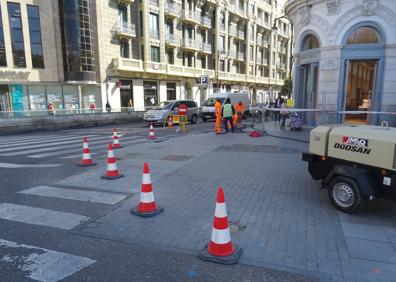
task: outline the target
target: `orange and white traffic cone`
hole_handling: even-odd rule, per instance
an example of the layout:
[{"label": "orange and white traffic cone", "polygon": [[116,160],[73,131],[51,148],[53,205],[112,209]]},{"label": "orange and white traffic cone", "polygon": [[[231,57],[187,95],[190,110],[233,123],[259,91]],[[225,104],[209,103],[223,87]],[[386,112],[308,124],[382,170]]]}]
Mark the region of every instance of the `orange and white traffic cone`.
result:
[{"label": "orange and white traffic cone", "polygon": [[91,156],[89,147],[88,146],[88,141],[86,136],[84,136],[83,143],[83,147],[82,160],[77,165],[82,167],[86,167],[96,165],[96,163],[93,163]]},{"label": "orange and white traffic cone", "polygon": [[122,148],[122,147],[119,141],[118,133],[116,128],[114,128],[113,133],[113,149]]},{"label": "orange and white traffic cone", "polygon": [[162,212],[163,212],[163,208],[157,206],[155,202],[154,197],[149,169],[148,163],[144,163],[143,173],[142,180],[141,192],[139,205],[133,209],[132,208],[131,214],[140,216],[145,217],[152,217]]},{"label": "orange and white traffic cone", "polygon": [[172,116],[169,116],[168,119],[168,128],[172,128],[173,126],[173,121]]},{"label": "orange and white traffic cone", "polygon": [[101,178],[103,179],[112,180],[124,177],[124,175],[120,174],[119,173],[117,167],[116,160],[113,149],[112,144],[110,144],[109,143],[108,148],[107,168],[105,175],[102,175]]},{"label": "orange and white traffic cone", "polygon": [[223,189],[218,187],[214,222],[212,232],[211,240],[209,245],[205,246],[204,250],[200,252],[200,257],[202,260],[225,264],[233,264],[237,263],[242,253],[242,249],[238,246],[232,244],[228,222],[226,207],[225,202]]},{"label": "orange and white traffic cone", "polygon": [[149,139],[156,139],[155,134],[154,127],[153,129],[153,125],[151,122],[150,126],[149,135]]}]

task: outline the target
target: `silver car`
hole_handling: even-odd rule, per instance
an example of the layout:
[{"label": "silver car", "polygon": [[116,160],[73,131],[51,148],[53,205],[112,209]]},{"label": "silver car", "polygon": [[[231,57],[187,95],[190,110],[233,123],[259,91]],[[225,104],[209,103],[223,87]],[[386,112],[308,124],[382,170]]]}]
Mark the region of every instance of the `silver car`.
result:
[{"label": "silver car", "polygon": [[143,121],[150,123],[157,124],[163,124],[165,118],[169,115],[177,115],[179,106],[182,103],[187,106],[187,114],[189,122],[193,124],[197,123],[198,115],[198,109],[197,105],[194,101],[190,100],[170,100],[168,101],[164,101],[159,104],[151,110],[146,112],[143,117]]}]

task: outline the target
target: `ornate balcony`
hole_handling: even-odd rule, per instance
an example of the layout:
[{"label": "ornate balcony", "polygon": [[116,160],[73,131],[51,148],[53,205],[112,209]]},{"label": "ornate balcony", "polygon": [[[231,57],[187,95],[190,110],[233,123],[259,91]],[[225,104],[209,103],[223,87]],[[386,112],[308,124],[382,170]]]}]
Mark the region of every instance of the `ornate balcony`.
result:
[{"label": "ornate balcony", "polygon": [[164,11],[166,16],[173,17],[175,18],[180,17],[181,13],[181,10],[180,5],[174,4],[175,3],[166,2],[165,7],[165,11]]},{"label": "ornate balcony", "polygon": [[195,51],[199,50],[199,46],[196,43],[194,39],[187,38],[183,38],[185,39],[182,39],[182,48],[191,50]]},{"label": "ornate balcony", "polygon": [[244,40],[245,38],[245,32],[241,30],[238,30],[238,38]]},{"label": "ornate balcony", "polygon": [[243,52],[237,52],[237,60],[241,61],[245,61],[245,53]]},{"label": "ornate balcony", "polygon": [[178,47],[180,44],[180,40],[175,38],[176,37],[172,34],[166,34],[166,38],[165,43],[167,46],[176,47]]},{"label": "ornate balcony", "polygon": [[229,50],[228,52],[228,56],[231,58],[235,58],[233,59],[237,58],[237,52],[234,50]]},{"label": "ornate balcony", "polygon": [[211,44],[203,43],[202,42],[201,49],[199,51],[203,53],[211,54],[212,52],[212,46]]},{"label": "ornate balcony", "polygon": [[201,19],[199,14],[194,11],[186,9],[183,9],[182,12],[182,20],[192,23],[196,24],[200,24],[201,23]]},{"label": "ornate balcony", "polygon": [[237,37],[238,33],[238,31],[236,27],[237,26],[231,25],[229,27],[229,36],[236,37]]},{"label": "ornate balcony", "polygon": [[211,28],[212,26],[212,22],[210,18],[206,16],[201,16],[201,19],[200,24],[204,27]]},{"label": "ornate balcony", "polygon": [[135,25],[127,22],[118,22],[115,27],[115,32],[118,39],[129,39],[133,37],[136,37],[136,34]]}]

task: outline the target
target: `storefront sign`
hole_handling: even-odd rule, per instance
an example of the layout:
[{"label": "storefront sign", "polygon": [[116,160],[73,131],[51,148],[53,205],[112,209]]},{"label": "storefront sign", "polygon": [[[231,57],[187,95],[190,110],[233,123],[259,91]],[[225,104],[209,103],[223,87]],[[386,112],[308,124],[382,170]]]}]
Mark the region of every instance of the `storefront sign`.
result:
[{"label": "storefront sign", "polygon": [[10,89],[11,89],[12,108],[13,111],[17,112],[21,111],[20,112],[24,111],[24,103],[23,90],[22,85],[11,85]]}]

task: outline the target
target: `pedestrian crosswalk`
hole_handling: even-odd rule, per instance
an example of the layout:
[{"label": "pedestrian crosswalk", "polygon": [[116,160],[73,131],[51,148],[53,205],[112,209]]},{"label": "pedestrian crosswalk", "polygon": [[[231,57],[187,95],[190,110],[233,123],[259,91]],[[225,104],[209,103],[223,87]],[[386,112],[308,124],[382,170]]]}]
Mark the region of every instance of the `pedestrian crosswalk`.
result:
[{"label": "pedestrian crosswalk", "polygon": [[[51,186],[36,186],[16,193],[18,194],[24,194],[27,200],[31,197],[32,201],[28,201],[31,205],[23,205],[10,202],[4,202],[0,203],[0,226],[8,226],[5,224],[19,224],[26,225],[22,228],[29,233],[29,226],[35,226],[39,228],[45,228],[45,234],[53,230],[68,231],[75,228],[81,224],[89,221],[91,217],[83,214],[81,205],[87,205],[87,210],[91,204],[102,205],[105,207],[110,207],[119,203],[128,197],[128,195],[117,193],[87,190],[80,188],[70,188]],[[96,262],[94,259],[58,251],[46,249],[39,246],[34,246],[18,242],[11,241],[1,238],[2,234],[0,230],[0,265],[11,265],[18,268],[25,277],[40,281],[59,281],[83,269]],[[37,197],[46,202],[52,202],[53,206],[57,206],[58,201],[62,200],[65,206],[69,206],[68,201],[74,201],[79,202],[79,212],[68,212],[57,210],[37,207]],[[21,236],[18,237],[20,241]]]},{"label": "pedestrian crosswalk", "polygon": [[[17,136],[13,138],[0,137],[0,157],[25,157],[37,159],[51,157],[56,157],[63,159],[81,158],[83,135],[68,135],[70,134],[62,136],[58,135],[50,135],[36,136],[32,138],[21,138],[21,136]],[[107,144],[112,143],[112,135],[87,134],[92,155],[99,154],[103,154],[107,152]],[[121,145],[133,145],[143,143],[148,140],[138,135],[123,136],[121,133],[120,138]]]}]

